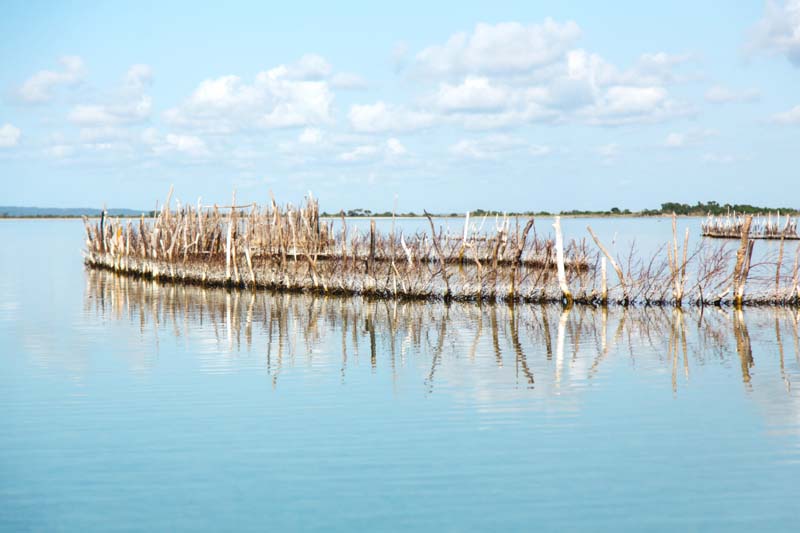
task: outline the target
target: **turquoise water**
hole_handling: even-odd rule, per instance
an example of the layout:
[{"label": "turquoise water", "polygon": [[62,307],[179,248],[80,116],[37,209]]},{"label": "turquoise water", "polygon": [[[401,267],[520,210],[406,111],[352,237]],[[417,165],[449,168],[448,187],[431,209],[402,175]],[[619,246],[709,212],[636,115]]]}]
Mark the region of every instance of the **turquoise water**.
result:
[{"label": "turquoise water", "polygon": [[[800,513],[800,357],[797,310],[759,308],[737,313],[729,309],[565,310],[555,307],[406,304],[162,286],[83,270],[81,221],[0,221],[0,531],[226,530],[447,530],[797,530]],[[616,221],[631,234],[643,232],[635,221]]]}]

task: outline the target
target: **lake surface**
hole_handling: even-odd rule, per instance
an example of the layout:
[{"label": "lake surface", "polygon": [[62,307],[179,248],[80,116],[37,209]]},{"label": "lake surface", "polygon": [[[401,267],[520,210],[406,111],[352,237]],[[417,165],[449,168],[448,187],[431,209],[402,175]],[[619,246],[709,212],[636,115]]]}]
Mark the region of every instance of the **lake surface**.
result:
[{"label": "lake surface", "polygon": [[[174,287],[84,271],[80,256],[83,240],[81,221],[0,221],[0,531],[231,530],[445,530],[643,530],[796,531],[800,525],[800,313],[794,309],[608,309],[403,303]],[[567,237],[589,224],[600,233],[654,244],[672,237],[667,219],[565,219]]]}]

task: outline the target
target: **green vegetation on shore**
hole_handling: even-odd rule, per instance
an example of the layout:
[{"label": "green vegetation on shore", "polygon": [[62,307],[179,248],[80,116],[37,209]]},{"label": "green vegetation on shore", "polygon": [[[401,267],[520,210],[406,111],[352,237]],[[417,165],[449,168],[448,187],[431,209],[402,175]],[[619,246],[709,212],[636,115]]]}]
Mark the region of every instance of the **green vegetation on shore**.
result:
[{"label": "green vegetation on shore", "polygon": [[[470,216],[551,216],[557,214],[568,216],[659,216],[675,214],[686,216],[724,215],[733,212],[744,214],[762,214],[779,212],[783,214],[800,214],[800,209],[785,207],[762,207],[745,204],[720,204],[714,201],[710,201],[706,203],[698,202],[693,205],[674,202],[662,203],[660,208],[635,211],[613,207],[608,210],[572,210],[557,212],[540,211],[506,212],[494,210],[477,209],[470,212]],[[373,212],[368,209],[354,209],[343,212],[346,217],[390,217],[394,214],[388,211],[384,212]],[[464,213],[430,213],[434,217],[464,217]],[[420,217],[425,215],[420,213],[409,212],[405,213],[395,213],[396,217]],[[321,217],[334,217],[341,216],[342,212],[334,213],[322,212]]]},{"label": "green vegetation on shore", "polygon": [[[685,216],[725,215],[732,212],[743,214],[762,214],[779,212],[783,214],[800,215],[800,210],[788,207],[763,207],[746,204],[720,204],[714,201],[700,202],[693,205],[674,202],[662,203],[660,208],[635,211],[613,207],[608,210],[572,210],[557,212],[540,211],[506,212],[495,210],[474,209],[469,215],[474,217],[491,216],[550,216],[558,214],[565,216],[625,217],[630,216],[659,216],[675,214]],[[99,217],[102,210],[94,208],[51,208],[0,206],[0,218],[64,218]],[[107,216],[113,217],[150,217],[154,216],[154,212],[128,209],[108,209]],[[389,211],[381,212],[373,212],[368,209],[351,209],[343,212],[346,217],[390,217],[394,214]],[[424,213],[407,212],[394,215],[402,218],[423,217]],[[436,217],[462,217],[464,213],[430,213]],[[321,212],[322,217],[340,217],[342,212]]]}]

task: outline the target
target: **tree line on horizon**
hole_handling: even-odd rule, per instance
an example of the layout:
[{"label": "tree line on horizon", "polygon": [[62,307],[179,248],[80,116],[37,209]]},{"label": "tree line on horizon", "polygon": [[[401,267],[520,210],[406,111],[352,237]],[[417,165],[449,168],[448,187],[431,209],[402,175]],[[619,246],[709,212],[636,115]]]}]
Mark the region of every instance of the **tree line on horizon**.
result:
[{"label": "tree line on horizon", "polygon": [[[661,204],[660,208],[635,211],[613,207],[608,210],[563,210],[559,212],[537,211],[510,212],[506,211],[477,209],[470,211],[470,216],[476,217],[489,216],[534,216],[571,215],[578,216],[595,215],[610,216],[621,215],[657,216],[674,214],[683,215],[705,216],[709,214],[717,216],[735,212],[743,214],[762,214],[779,212],[783,214],[799,214],[800,210],[788,207],[764,207],[747,204],[733,204],[727,203],[721,204],[715,201],[691,203],[667,202]],[[378,212],[359,208],[332,213],[322,212],[320,216],[327,217],[345,216],[351,217],[419,217],[425,214],[412,212],[400,213],[394,213],[390,211]],[[440,216],[461,217],[466,213],[437,213],[433,216]]]},{"label": "tree line on horizon", "polygon": [[[496,216],[550,216],[554,215],[575,216],[656,216],[676,214],[683,215],[705,216],[709,214],[717,216],[735,212],[742,214],[762,214],[779,212],[783,214],[800,214],[800,209],[788,207],[765,207],[742,204],[719,203],[714,201],[689,204],[674,202],[661,203],[660,208],[635,211],[613,207],[608,210],[563,210],[559,212],[537,211],[510,212],[506,211],[478,209],[470,211],[471,217]],[[10,207],[0,207],[0,218],[78,218],[82,216],[97,217],[101,214],[101,209],[61,208],[22,208]],[[394,213],[390,211],[374,212],[368,209],[359,208],[334,212],[321,212],[320,217],[337,217],[343,214],[347,217],[421,217],[425,214],[411,211]],[[139,216],[152,217],[155,213],[151,211],[138,211],[127,209],[109,209],[105,214],[112,217],[122,217]],[[431,213],[432,216],[443,217],[462,217],[465,213],[450,212],[452,213]]]}]

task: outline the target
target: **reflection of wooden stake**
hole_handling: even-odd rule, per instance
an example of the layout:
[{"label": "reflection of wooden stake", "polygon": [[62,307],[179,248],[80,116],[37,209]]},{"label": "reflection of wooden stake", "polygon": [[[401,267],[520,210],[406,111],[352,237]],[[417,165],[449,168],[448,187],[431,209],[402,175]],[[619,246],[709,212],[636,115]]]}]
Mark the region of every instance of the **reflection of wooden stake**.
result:
[{"label": "reflection of wooden stake", "polygon": [[559,318],[559,321],[557,333],[556,356],[556,384],[560,384],[564,355],[564,349],[566,328],[571,308],[568,306],[563,309]]},{"label": "reflection of wooden stake", "polygon": [[749,368],[754,365],[751,343],[748,331],[744,319],[743,313],[741,307],[734,311],[733,320],[734,334],[736,342],[737,352],[740,358],[742,375],[743,382],[749,387],[751,379]]}]

